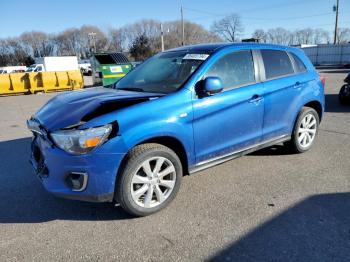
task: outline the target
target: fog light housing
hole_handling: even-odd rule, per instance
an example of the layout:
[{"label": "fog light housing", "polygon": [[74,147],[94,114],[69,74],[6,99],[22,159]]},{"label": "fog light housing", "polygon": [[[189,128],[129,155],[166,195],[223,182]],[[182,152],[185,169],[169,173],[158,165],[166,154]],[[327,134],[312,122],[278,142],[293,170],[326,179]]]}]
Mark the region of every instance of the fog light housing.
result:
[{"label": "fog light housing", "polygon": [[68,187],[73,191],[81,192],[81,191],[85,190],[87,185],[88,177],[87,173],[81,172],[70,172],[67,176],[65,180]]}]

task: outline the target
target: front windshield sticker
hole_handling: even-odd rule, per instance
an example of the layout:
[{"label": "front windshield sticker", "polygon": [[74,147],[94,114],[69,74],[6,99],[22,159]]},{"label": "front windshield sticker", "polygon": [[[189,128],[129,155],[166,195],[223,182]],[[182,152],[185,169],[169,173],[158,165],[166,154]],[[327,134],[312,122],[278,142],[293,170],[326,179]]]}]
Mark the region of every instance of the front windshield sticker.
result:
[{"label": "front windshield sticker", "polygon": [[207,59],[210,56],[207,54],[187,54],[183,57],[184,61],[185,59],[192,60],[203,60],[203,61]]}]

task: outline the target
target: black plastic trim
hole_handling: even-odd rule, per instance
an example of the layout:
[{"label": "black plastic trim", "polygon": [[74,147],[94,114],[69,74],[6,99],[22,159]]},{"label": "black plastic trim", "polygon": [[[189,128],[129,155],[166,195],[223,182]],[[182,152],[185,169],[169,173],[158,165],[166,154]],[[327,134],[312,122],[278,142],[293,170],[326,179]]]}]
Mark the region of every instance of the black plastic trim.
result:
[{"label": "black plastic trim", "polygon": [[112,202],[114,197],[114,193],[103,194],[99,195],[74,195],[70,195],[62,193],[51,193],[57,197],[66,199],[82,201],[89,202]]},{"label": "black plastic trim", "polygon": [[291,135],[284,135],[279,137],[265,141],[244,149],[232,152],[228,154],[211,159],[201,162],[194,166],[195,167],[190,168],[189,172],[190,174],[201,171],[208,168],[218,165],[225,162],[245,155],[264,148],[280,143],[285,142],[291,139]]}]

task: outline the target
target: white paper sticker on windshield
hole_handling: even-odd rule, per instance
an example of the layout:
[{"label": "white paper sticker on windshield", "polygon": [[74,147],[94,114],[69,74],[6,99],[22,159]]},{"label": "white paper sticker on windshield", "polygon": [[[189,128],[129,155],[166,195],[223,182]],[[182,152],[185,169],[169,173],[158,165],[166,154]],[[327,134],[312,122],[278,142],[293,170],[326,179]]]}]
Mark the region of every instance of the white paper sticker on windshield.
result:
[{"label": "white paper sticker on windshield", "polygon": [[207,54],[186,54],[183,58],[183,59],[198,60],[205,60],[210,56]]}]

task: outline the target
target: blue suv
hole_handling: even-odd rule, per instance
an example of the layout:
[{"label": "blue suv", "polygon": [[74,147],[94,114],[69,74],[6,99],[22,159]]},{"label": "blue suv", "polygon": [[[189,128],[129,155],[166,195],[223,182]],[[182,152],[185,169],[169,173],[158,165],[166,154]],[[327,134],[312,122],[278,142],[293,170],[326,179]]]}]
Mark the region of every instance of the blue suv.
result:
[{"label": "blue suv", "polygon": [[55,195],[67,198],[90,201],[116,201],[128,212],[137,216],[145,216],[160,210],[169,204],[178,192],[183,175],[193,173],[274,144],[283,143],[293,152],[300,153],[309,150],[314,142],[324,110],[324,83],[305,54],[297,48],[263,44],[240,43],[236,44],[213,44],[186,46],[157,54],[141,64],[110,88],[93,88],[60,94],[53,98],[28,120],[27,125],[33,134],[31,162],[38,176],[47,190]]}]

